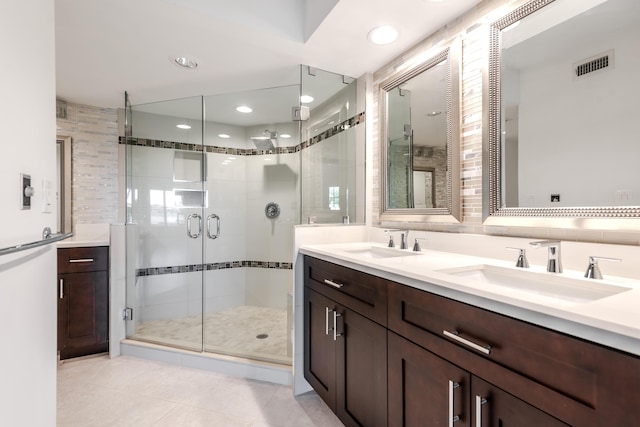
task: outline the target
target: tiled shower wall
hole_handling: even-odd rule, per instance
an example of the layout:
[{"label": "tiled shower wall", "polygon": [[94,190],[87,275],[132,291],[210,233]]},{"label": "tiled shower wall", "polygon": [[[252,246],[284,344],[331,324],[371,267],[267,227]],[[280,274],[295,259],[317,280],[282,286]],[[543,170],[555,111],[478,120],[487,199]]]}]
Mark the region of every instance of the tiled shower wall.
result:
[{"label": "tiled shower wall", "polygon": [[115,223],[118,218],[118,133],[117,110],[70,103],[67,103],[67,118],[57,118],[57,136],[70,136],[72,140],[72,224],[74,230],[77,223]]}]

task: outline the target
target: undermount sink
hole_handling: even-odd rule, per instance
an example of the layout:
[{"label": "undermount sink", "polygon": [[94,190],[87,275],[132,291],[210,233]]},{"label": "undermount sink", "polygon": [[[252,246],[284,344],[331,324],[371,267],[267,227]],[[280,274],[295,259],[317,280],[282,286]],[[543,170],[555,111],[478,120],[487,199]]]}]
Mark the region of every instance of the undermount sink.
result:
[{"label": "undermount sink", "polygon": [[399,257],[414,256],[419,254],[419,252],[410,251],[406,250],[402,250],[395,248],[384,247],[376,246],[367,246],[369,247],[364,247],[349,249],[344,249],[341,251],[351,254],[356,255],[363,258],[376,259],[390,258]]},{"label": "undermount sink", "polygon": [[455,268],[436,270],[439,272],[474,281],[480,285],[487,285],[500,288],[513,296],[513,291],[531,301],[538,301],[560,305],[571,305],[590,302],[621,293],[631,289],[626,287],[603,282],[599,280],[574,278],[552,273],[538,272],[525,269],[501,267],[485,264],[480,264]]}]

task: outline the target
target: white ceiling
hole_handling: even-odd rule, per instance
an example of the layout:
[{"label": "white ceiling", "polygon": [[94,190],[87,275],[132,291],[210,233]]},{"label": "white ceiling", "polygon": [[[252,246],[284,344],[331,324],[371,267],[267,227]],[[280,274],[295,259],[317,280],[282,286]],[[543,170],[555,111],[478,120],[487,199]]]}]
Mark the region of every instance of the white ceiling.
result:
[{"label": "white ceiling", "polygon": [[[129,91],[133,105],[199,95],[212,95],[294,84],[299,81],[300,63],[341,74],[356,77],[375,71],[398,55],[476,5],[480,0],[97,0],[56,0],[56,64],[57,97],[66,101],[111,108],[121,107],[124,102],[124,92]],[[400,35],[395,43],[385,46],[374,46],[367,41],[367,34],[373,27],[389,23],[399,29]],[[195,70],[184,70],[171,63],[170,59],[176,56],[193,56],[200,66]]]}]

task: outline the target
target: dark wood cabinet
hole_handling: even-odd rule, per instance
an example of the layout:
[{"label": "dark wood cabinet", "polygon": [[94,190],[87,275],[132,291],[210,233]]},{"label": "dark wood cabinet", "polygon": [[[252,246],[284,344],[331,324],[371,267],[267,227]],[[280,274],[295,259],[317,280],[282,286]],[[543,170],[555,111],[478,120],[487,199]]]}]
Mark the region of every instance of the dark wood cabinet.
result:
[{"label": "dark wood cabinet", "polygon": [[[515,319],[414,288],[390,283],[388,293],[389,316],[388,325],[390,330],[447,361],[463,368],[475,377],[486,381],[514,398],[513,402],[522,402],[566,424],[541,424],[541,425],[620,426],[640,425],[640,410],[636,404],[640,393],[640,358]],[[456,336],[446,335],[446,331]]]},{"label": "dark wood cabinet", "polygon": [[330,332],[330,311],[336,308],[333,301],[311,290],[305,289],[305,351],[304,366],[305,377],[317,393],[334,412],[336,411],[336,351],[332,328]]},{"label": "dark wood cabinet", "polygon": [[603,426],[610,427],[640,426],[640,358],[636,356],[425,291],[310,257],[305,258],[305,377],[346,425],[371,426],[385,425],[396,426],[519,427]]},{"label": "dark wood cabinet", "polygon": [[560,421],[489,383],[452,364],[423,348],[389,331],[389,426],[418,427],[426,426],[489,427],[566,427],[569,425]]},{"label": "dark wood cabinet", "polygon": [[[309,286],[305,286],[305,350],[304,367],[305,377],[328,405],[346,426],[366,426],[381,427],[387,425],[387,335],[386,328],[348,306],[350,301],[356,305],[361,304],[363,300],[351,301],[351,297],[343,298],[345,294],[339,295],[340,290],[348,283],[354,288],[353,277],[341,276],[341,268],[331,269],[329,265],[312,262],[306,265],[308,283],[319,272],[310,273],[316,267],[327,273],[326,277],[333,285],[317,282],[328,289],[320,288],[326,295],[316,291]],[[363,284],[365,288],[371,284],[363,274],[354,281]],[[386,289],[378,290],[386,296]],[[340,299],[345,304],[339,304],[335,299]],[[386,304],[384,312],[386,319]]]},{"label": "dark wood cabinet", "polygon": [[477,427],[524,427],[528,426],[545,427],[567,427],[569,426],[534,407],[477,377],[473,375],[471,379],[472,419],[472,426]]},{"label": "dark wood cabinet", "polygon": [[81,248],[64,248],[58,249],[58,349],[61,359],[65,359],[108,351],[109,276],[108,269],[108,247],[83,247]]},{"label": "dark wood cabinet", "polygon": [[470,420],[469,389],[471,382],[469,373],[411,342],[389,331],[388,376],[388,398],[389,426],[415,427],[430,426],[450,426],[449,419],[454,420],[457,427],[471,427]]}]

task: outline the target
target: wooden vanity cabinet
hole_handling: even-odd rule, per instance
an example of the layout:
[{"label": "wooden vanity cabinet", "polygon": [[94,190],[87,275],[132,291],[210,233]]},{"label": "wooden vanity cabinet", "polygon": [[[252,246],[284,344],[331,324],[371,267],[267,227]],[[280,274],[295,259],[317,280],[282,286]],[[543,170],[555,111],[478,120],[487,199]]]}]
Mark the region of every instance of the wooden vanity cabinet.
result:
[{"label": "wooden vanity cabinet", "polygon": [[389,331],[389,347],[388,362],[389,426],[419,427],[424,426],[447,426],[450,420],[457,427],[523,427],[527,426],[546,427],[565,427],[569,425],[562,422],[463,369],[443,359],[423,348]]},{"label": "wooden vanity cabinet", "polygon": [[109,260],[109,247],[79,247],[77,248],[58,248],[58,255],[58,349],[61,359],[65,359],[108,351],[109,274],[108,270]]},{"label": "wooden vanity cabinet", "polygon": [[381,427],[387,425],[387,340],[386,319],[386,282],[382,279],[309,257],[305,257],[304,319],[305,333],[304,376],[327,404],[346,426],[370,426]]},{"label": "wooden vanity cabinet", "polygon": [[[481,418],[488,420],[482,426],[534,425],[539,426],[623,426],[640,425],[640,409],[637,404],[640,393],[640,358],[515,319],[407,286],[390,284],[388,293],[389,301],[388,329],[432,355],[461,368],[471,375],[471,385],[468,389],[469,399],[475,400],[476,394],[487,400]],[[393,377],[404,374],[400,368],[404,355],[394,355],[390,338],[389,373],[389,386],[399,381]],[[536,424],[528,421],[523,424],[518,421],[518,413],[527,413],[527,418],[536,419]],[[475,421],[475,402],[470,402],[471,420]],[[390,405],[397,394],[389,388]],[[455,337],[445,335],[445,331],[454,333]],[[389,423],[393,425],[409,425],[401,423]],[[394,412],[390,408],[390,420]]]},{"label": "wooden vanity cabinet", "polygon": [[307,380],[347,426],[388,426],[527,427],[617,427],[640,426],[640,358],[635,356],[487,310],[307,256],[305,260],[305,338],[304,373]]}]

